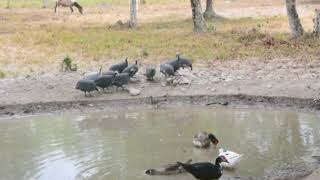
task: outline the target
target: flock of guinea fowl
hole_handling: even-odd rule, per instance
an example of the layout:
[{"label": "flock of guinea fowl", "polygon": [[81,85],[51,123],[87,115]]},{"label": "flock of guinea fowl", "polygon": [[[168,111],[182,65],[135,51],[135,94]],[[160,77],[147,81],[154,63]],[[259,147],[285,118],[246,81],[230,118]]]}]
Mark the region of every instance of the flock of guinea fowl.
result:
[{"label": "flock of guinea fowl", "polygon": [[[219,179],[222,175],[223,171],[223,167],[234,168],[239,162],[242,156],[232,151],[225,150],[220,147],[218,157],[216,158],[215,163],[205,162],[191,163],[191,159],[185,163],[179,162],[167,165],[159,169],[148,169],[145,174],[152,175],[169,175],[187,172],[193,175],[196,179],[203,180]],[[76,89],[83,91],[86,97],[88,92],[91,97],[90,91],[99,91],[98,87],[103,91],[115,85],[117,90],[120,86],[124,90],[124,86],[128,84],[130,79],[137,73],[139,69],[137,60],[134,64],[128,64],[128,60],[127,58],[122,62],[111,66],[108,71],[104,71],[100,68],[99,72],[93,72],[85,73],[82,79],[77,82]],[[192,71],[192,62],[188,59],[180,57],[180,55],[176,55],[176,58],[160,65],[160,71],[165,77],[174,76],[176,71],[182,68],[189,67]],[[219,141],[214,134],[204,132],[200,132],[193,137],[193,145],[197,148],[208,148],[211,143],[216,147]],[[152,81],[156,73],[156,69],[152,67],[147,67],[144,74],[147,80]]]},{"label": "flock of guinea fowl", "polygon": [[[78,81],[76,85],[76,89],[83,91],[87,97],[87,92],[91,96],[90,92],[95,91],[99,91],[98,87],[103,90],[107,89],[110,87],[115,86],[117,90],[120,86],[124,90],[124,86],[128,84],[130,79],[138,72],[139,68],[137,60],[134,64],[128,64],[128,57],[122,62],[118,63],[111,66],[108,71],[102,71],[102,67],[98,72],[89,72],[84,74],[82,79]],[[189,67],[192,71],[192,64],[191,60],[184,58],[180,57],[180,55],[176,55],[176,58],[165,63],[160,65],[160,72],[167,77],[175,75],[175,72],[181,68]],[[156,74],[156,69],[152,67],[147,67],[144,74],[149,81],[153,81]]]}]

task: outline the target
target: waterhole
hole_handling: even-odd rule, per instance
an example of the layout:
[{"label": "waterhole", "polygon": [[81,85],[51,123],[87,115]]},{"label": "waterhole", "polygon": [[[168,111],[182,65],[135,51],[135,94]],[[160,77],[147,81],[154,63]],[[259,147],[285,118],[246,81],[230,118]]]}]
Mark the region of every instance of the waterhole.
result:
[{"label": "waterhole", "polygon": [[213,147],[206,150],[200,150],[193,147],[192,142],[193,135],[199,131],[213,132],[220,141],[219,146],[245,155],[237,168],[231,171],[226,169],[221,179],[238,178],[252,178],[279,177],[301,172],[307,172],[317,164],[312,157],[320,155],[320,124],[319,117],[313,114],[276,110],[224,109],[210,108],[172,108],[171,109],[107,112],[94,112],[87,114],[68,113],[49,115],[41,115],[0,119],[0,179],[16,180],[21,179],[54,179],[58,180],[81,179],[132,180],[146,180],[150,179],[161,180],[191,180],[195,178],[188,174],[168,176],[149,176],[144,174],[145,169],[158,168],[165,164],[191,159],[195,162],[206,161],[214,162],[219,150]]}]

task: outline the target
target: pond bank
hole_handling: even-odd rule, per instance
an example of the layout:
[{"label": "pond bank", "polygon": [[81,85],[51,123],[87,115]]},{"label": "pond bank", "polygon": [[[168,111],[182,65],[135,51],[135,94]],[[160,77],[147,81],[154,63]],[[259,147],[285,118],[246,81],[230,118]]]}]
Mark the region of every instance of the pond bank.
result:
[{"label": "pond bank", "polygon": [[320,111],[320,100],[317,99],[305,98],[283,97],[279,96],[259,96],[240,94],[236,94],[234,95],[196,95],[192,96],[188,95],[184,96],[156,96],[122,99],[96,100],[92,99],[75,101],[64,101],[42,102],[28,103],[24,104],[2,105],[0,107],[0,116],[23,115],[41,113],[48,113],[62,111],[62,112],[71,110],[76,111],[85,111],[108,110],[112,111],[126,109],[153,108],[164,108],[184,106],[204,106],[227,107],[246,108],[250,107],[259,108],[272,108],[293,109],[299,111]]}]

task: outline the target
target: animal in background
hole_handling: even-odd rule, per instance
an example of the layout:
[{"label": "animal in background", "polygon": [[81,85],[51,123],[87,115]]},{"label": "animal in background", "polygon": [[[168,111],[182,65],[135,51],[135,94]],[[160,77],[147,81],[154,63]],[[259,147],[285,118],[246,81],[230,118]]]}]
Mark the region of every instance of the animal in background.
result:
[{"label": "animal in background", "polygon": [[79,14],[83,14],[83,10],[82,6],[78,5],[80,4],[78,3],[74,0],[55,0],[55,6],[54,11],[56,14],[57,7],[61,7],[59,6],[65,7],[69,7],[71,11],[72,14],[73,12],[73,6],[75,6],[78,10],[81,13]]}]

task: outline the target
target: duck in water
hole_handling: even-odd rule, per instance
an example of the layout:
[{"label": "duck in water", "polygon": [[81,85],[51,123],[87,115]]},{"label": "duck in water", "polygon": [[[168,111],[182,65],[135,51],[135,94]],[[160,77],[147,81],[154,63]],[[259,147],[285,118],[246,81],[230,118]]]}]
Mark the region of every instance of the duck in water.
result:
[{"label": "duck in water", "polygon": [[210,146],[210,143],[214,144],[216,146],[219,142],[219,141],[216,137],[216,136],[210,133],[204,132],[200,132],[196,134],[193,138],[193,145],[198,148],[206,148]]},{"label": "duck in water", "polygon": [[221,165],[219,165],[223,162],[227,162],[228,163],[227,159],[223,156],[220,156],[216,158],[215,164],[213,164],[209,162],[202,162],[191,164],[187,164],[179,162],[176,163],[180,165],[187,171],[187,172],[193,175],[196,179],[201,180],[211,180],[218,179],[222,176],[223,172],[222,173],[223,169]]},{"label": "duck in water", "polygon": [[[168,164],[158,169],[149,169],[144,172],[148,175],[173,175],[182,173],[186,172],[184,168],[178,164],[176,163],[172,164]],[[192,160],[191,159],[187,161],[183,164],[190,164]]]}]

